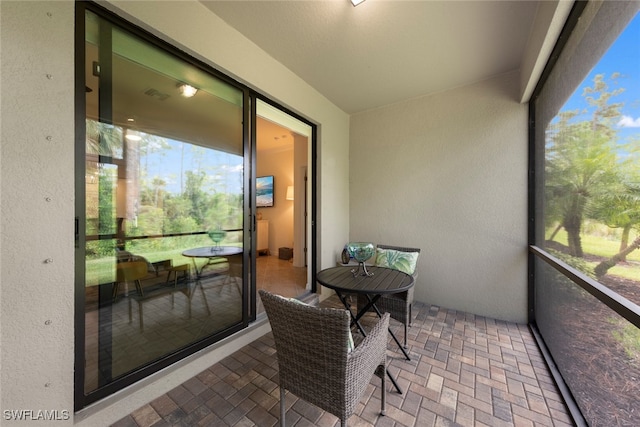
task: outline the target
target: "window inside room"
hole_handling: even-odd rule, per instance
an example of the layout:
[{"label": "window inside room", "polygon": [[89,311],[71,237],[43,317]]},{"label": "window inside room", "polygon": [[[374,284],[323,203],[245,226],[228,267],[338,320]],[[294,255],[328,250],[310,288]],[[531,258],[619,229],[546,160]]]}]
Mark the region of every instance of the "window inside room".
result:
[{"label": "window inside room", "polygon": [[640,118],[640,17],[637,13],[638,3],[628,2],[578,3],[570,21],[570,34],[565,31],[562,50],[532,102],[535,130],[535,198],[533,214],[535,221],[534,243],[538,250],[533,262],[535,323],[571,396],[575,401],[576,414],[590,425],[608,425],[614,421],[620,425],[636,425],[640,423],[640,381],[640,275]]}]

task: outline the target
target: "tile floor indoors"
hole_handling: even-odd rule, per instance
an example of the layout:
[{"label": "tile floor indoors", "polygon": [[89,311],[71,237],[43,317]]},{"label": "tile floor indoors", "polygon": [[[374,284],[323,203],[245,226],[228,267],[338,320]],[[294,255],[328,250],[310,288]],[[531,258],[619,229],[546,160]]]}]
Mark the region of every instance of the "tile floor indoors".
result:
[{"label": "tile floor indoors", "polygon": [[[405,392],[400,396],[387,381],[387,415],[379,417],[380,379],[374,377],[355,413],[347,420],[350,426],[567,426],[573,424],[527,325],[504,322],[421,303],[414,303],[413,323],[409,331],[410,362],[406,360],[390,340],[389,347],[390,369]],[[279,403],[278,372],[273,335],[269,333],[117,422],[112,427],[167,426],[278,426]],[[287,426],[339,426],[338,419],[287,392]],[[323,301],[322,306],[340,307],[340,303],[335,296]],[[400,324],[391,320],[395,332],[401,337],[403,332]]]}]

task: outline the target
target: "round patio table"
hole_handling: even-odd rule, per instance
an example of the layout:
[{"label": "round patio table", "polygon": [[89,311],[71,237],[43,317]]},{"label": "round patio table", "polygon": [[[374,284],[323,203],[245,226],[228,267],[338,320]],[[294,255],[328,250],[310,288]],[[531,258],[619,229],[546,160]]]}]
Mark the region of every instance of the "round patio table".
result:
[{"label": "round patio table", "polygon": [[[329,268],[321,271],[316,275],[317,281],[324,286],[335,291],[340,300],[351,315],[352,323],[356,325],[361,333],[366,337],[366,333],[359,321],[366,312],[372,309],[381,317],[381,313],[375,304],[382,295],[404,292],[411,288],[414,284],[413,276],[397,270],[381,267],[372,266],[367,268],[368,272],[374,274],[368,275],[360,274],[360,269],[354,270],[348,267],[341,266]],[[347,300],[348,294],[364,294],[368,300],[368,304],[355,314],[351,309],[351,305]],[[391,329],[388,331],[408,361],[410,357]],[[402,393],[394,378],[390,374],[389,377],[397,390]]]},{"label": "round patio table", "polygon": [[[242,254],[243,252],[243,248],[230,246],[222,246],[216,247],[209,246],[197,248],[189,249],[182,252],[183,256],[192,258],[197,277],[201,277],[201,274],[205,267],[222,262],[226,261],[226,257]],[[207,262],[198,270],[196,262],[196,258],[206,258]]]}]

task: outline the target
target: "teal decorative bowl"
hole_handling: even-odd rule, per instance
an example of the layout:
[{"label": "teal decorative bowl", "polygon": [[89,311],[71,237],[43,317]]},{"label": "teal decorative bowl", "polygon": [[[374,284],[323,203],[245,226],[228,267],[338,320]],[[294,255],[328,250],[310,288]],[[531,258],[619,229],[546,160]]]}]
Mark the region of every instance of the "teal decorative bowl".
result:
[{"label": "teal decorative bowl", "polygon": [[364,262],[375,254],[375,247],[373,243],[363,242],[349,242],[347,245],[347,249],[349,253],[354,259],[360,263]]},{"label": "teal decorative bowl", "polygon": [[208,234],[211,239],[214,243],[215,244],[215,248],[218,248],[220,243],[226,236],[226,231],[218,229],[219,230],[212,230],[208,232]]}]

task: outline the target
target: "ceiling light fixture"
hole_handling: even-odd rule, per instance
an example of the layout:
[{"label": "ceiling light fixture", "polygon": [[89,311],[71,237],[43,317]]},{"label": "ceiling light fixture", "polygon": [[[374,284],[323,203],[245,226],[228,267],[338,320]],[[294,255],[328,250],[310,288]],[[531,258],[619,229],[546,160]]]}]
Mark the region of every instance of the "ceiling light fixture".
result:
[{"label": "ceiling light fixture", "polygon": [[364,2],[366,0],[350,0],[354,7]]},{"label": "ceiling light fixture", "polygon": [[130,141],[139,141],[143,138],[142,137],[138,131],[127,129],[126,131],[125,138]]},{"label": "ceiling light fixture", "polygon": [[187,84],[178,84],[178,87],[181,95],[188,98],[192,97],[197,93],[198,89],[194,87]]}]

